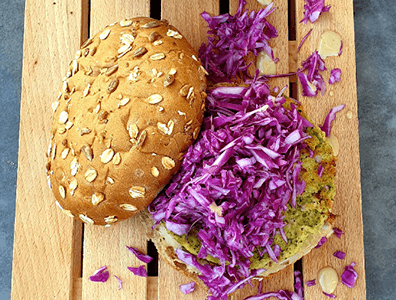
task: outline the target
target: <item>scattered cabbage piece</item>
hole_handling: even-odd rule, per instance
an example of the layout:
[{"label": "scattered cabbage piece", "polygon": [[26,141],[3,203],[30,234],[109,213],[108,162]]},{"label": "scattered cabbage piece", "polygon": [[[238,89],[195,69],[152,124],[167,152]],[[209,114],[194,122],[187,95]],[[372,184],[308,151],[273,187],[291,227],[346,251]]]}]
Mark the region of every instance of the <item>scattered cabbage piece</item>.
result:
[{"label": "scattered cabbage piece", "polygon": [[144,266],[141,266],[137,268],[131,267],[127,267],[127,269],[133,273],[135,275],[143,277],[148,277],[147,272]]},{"label": "scattered cabbage piece", "polygon": [[344,234],[342,230],[338,228],[335,228],[334,226],[333,230],[335,235],[339,238],[340,238],[342,237],[340,236]]},{"label": "scattered cabbage piece", "polygon": [[309,36],[313,30],[313,29],[314,28],[310,29],[308,33],[304,36],[299,45],[297,49],[297,53],[299,52],[302,46],[305,41]]},{"label": "scattered cabbage piece", "polygon": [[313,23],[318,20],[319,16],[323,13],[329,11],[331,7],[330,5],[326,6],[325,5],[325,0],[305,0],[304,10],[304,18],[299,23],[304,22],[305,24],[309,21],[308,20],[312,23]]},{"label": "scattered cabbage piece", "polygon": [[344,252],[340,251],[335,251],[333,254],[333,256],[342,260],[345,258],[346,254]]},{"label": "scattered cabbage piece", "polygon": [[93,275],[89,277],[89,280],[93,282],[103,282],[103,283],[107,281],[109,277],[109,272],[107,271],[107,267],[106,265],[102,267],[95,271]]},{"label": "scattered cabbage piece", "polygon": [[271,292],[258,295],[249,297],[244,300],[262,300],[269,299],[272,297],[274,297],[280,300],[304,300],[304,298],[300,296],[295,292],[289,291],[280,290],[279,292]]},{"label": "scattered cabbage piece", "polygon": [[316,285],[316,281],[314,278],[313,280],[307,281],[306,284],[308,287]]},{"label": "scattered cabbage piece", "polygon": [[315,248],[320,248],[326,241],[327,243],[327,238],[326,237],[322,237],[318,244]]},{"label": "scattered cabbage piece", "polygon": [[332,69],[330,73],[329,84],[334,84],[335,82],[339,82],[341,79],[341,70],[337,68],[336,69]]},{"label": "scattered cabbage piece", "polygon": [[358,273],[354,270],[354,266],[357,265],[353,262],[349,265],[345,266],[345,269],[342,275],[341,276],[341,282],[345,285],[350,288],[352,288],[355,286],[357,278],[358,278]]},{"label": "scattered cabbage piece", "polygon": [[296,271],[294,272],[295,280],[295,284],[294,286],[295,290],[300,297],[303,298],[303,291],[304,289],[302,283],[302,275],[300,271]]},{"label": "scattered cabbage piece", "polygon": [[203,66],[209,73],[208,79],[213,82],[230,82],[232,78],[237,76],[240,71],[246,78],[248,77],[247,70],[249,66],[244,59],[250,52],[257,56],[259,52],[265,51],[269,57],[276,61],[271,48],[268,43],[270,39],[278,36],[277,31],[266,19],[275,9],[272,3],[265,8],[261,9],[257,12],[253,11],[243,11],[246,1],[240,0],[238,9],[235,15],[225,14],[212,17],[205,11],[201,15],[208,24],[209,29],[208,34],[208,43],[202,45],[199,51]]},{"label": "scattered cabbage piece", "polygon": [[[326,85],[324,80],[320,72],[325,71],[326,69],[324,60],[319,56],[318,51],[314,51],[307,59],[307,60],[302,63],[302,68],[297,70],[299,80],[303,88],[302,93],[303,96],[312,97],[316,96],[319,90],[320,90],[323,96],[326,90]],[[307,69],[308,74],[303,73]]]},{"label": "scattered cabbage piece", "polygon": [[147,255],[143,254],[136,248],[126,246],[128,250],[132,253],[141,261],[145,263],[150,263],[153,259],[153,258]]},{"label": "scattered cabbage piece", "polygon": [[328,297],[332,298],[336,298],[337,297],[333,294],[329,294],[329,293],[324,292],[322,293]]},{"label": "scattered cabbage piece", "polygon": [[330,111],[328,115],[327,115],[323,125],[319,127],[325,132],[325,133],[327,137],[330,136],[331,129],[331,125],[333,121],[334,121],[336,117],[336,113],[337,113],[343,109],[344,109],[345,105],[346,104],[343,104],[336,107],[333,107]]},{"label": "scattered cabbage piece", "polygon": [[122,289],[123,288],[123,284],[120,278],[119,277],[114,275],[114,277],[118,280],[119,284],[118,290]]},{"label": "scattered cabbage piece", "polygon": [[191,282],[191,283],[184,284],[179,286],[179,290],[183,292],[184,294],[188,294],[194,291],[195,289],[195,282]]}]

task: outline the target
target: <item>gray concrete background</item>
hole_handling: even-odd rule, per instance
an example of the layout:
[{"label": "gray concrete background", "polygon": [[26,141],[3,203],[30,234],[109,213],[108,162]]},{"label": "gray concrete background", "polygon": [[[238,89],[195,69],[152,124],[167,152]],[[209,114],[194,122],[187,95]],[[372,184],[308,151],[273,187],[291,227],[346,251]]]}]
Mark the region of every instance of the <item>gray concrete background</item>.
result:
[{"label": "gray concrete background", "polygon": [[[396,37],[396,11],[393,0],[354,0],[355,18],[360,134],[360,143],[362,178],[363,210],[365,241],[367,292],[367,300],[396,300],[396,277],[395,273],[396,251],[396,99],[395,77]],[[0,140],[0,300],[10,299],[13,231],[18,153],[18,138],[23,36],[24,0],[0,0]]]}]

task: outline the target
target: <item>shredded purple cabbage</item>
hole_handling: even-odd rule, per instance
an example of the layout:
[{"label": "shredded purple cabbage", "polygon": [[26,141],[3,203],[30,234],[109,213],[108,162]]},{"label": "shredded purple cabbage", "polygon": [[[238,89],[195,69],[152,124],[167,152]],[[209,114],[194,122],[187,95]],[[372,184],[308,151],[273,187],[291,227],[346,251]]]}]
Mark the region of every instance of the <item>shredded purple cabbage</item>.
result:
[{"label": "shredded purple cabbage", "polygon": [[316,284],[316,280],[314,279],[306,282],[307,287],[315,286]]},{"label": "shredded purple cabbage", "polygon": [[341,280],[343,284],[350,288],[352,288],[355,286],[357,278],[358,278],[358,274],[354,269],[354,268],[356,264],[353,262],[349,265],[345,266],[345,269],[342,275],[341,276]]},{"label": "shredded purple cabbage", "polygon": [[335,228],[334,226],[333,230],[335,235],[339,238],[342,238],[340,237],[344,234],[342,230],[338,228]]},{"label": "shredded purple cabbage", "polygon": [[119,277],[114,275],[114,277],[118,280],[119,284],[118,290],[122,289],[123,288],[123,284],[120,278]]},{"label": "shredded purple cabbage", "polygon": [[185,294],[188,294],[194,291],[195,289],[195,282],[191,282],[191,283],[184,284],[179,286],[179,290]]},{"label": "shredded purple cabbage", "polygon": [[262,255],[266,254],[277,263],[281,248],[273,243],[274,236],[280,234],[285,240],[283,215],[288,203],[296,207],[296,197],[304,192],[305,182],[299,180],[298,175],[301,170],[300,151],[307,146],[303,141],[310,137],[304,133],[304,128],[313,126],[300,116],[295,105],[291,103],[291,110],[283,109],[284,98],[268,96],[267,85],[257,77],[250,81],[249,87],[240,90],[238,95],[232,87],[221,87],[208,91],[207,104],[207,115],[204,119],[202,130],[195,144],[188,149],[179,171],[173,178],[168,188],[155,199],[149,209],[157,224],[163,221],[172,223],[172,227],[166,226],[171,231],[177,234],[186,233],[194,227],[202,245],[197,258],[205,258],[210,255],[218,259],[221,263],[216,272],[224,282],[224,286],[213,283],[211,271],[200,278],[207,283],[213,294],[218,295],[234,282],[250,276],[250,259],[257,248]]},{"label": "shredded purple cabbage", "polygon": [[272,50],[268,43],[269,40],[278,36],[276,30],[265,18],[275,10],[272,3],[263,9],[260,9],[257,13],[254,11],[242,11],[247,1],[241,0],[237,11],[235,15],[225,14],[212,17],[205,11],[201,15],[208,24],[209,29],[208,34],[208,43],[202,45],[199,51],[200,57],[203,65],[209,74],[208,79],[213,82],[231,82],[232,78],[237,76],[240,71],[246,78],[248,77],[247,70],[249,66],[244,59],[250,52],[257,56],[259,52],[264,51],[275,61],[274,55]]},{"label": "shredded purple cabbage", "polygon": [[333,294],[329,294],[329,293],[324,292],[322,293],[328,297],[332,298],[336,298],[337,297]]},{"label": "shredded purple cabbage", "polygon": [[325,5],[325,0],[305,0],[304,10],[304,18],[299,23],[304,22],[305,24],[309,21],[308,20],[312,23],[316,22],[321,14],[330,10],[331,6],[330,5],[326,6]]},{"label": "shredded purple cabbage", "polygon": [[324,170],[323,166],[321,165],[319,165],[318,170],[318,176],[321,178],[323,174]]},{"label": "shredded purple cabbage", "polygon": [[244,299],[247,300],[262,300],[269,299],[272,297],[274,297],[280,300],[304,300],[304,298],[300,296],[295,292],[289,291],[281,290],[277,292],[270,292],[253,296]]},{"label": "shredded purple cabbage", "polygon": [[330,73],[329,84],[334,84],[335,82],[339,82],[341,79],[341,70],[337,68],[336,69],[332,69]]},{"label": "shredded purple cabbage", "polygon": [[318,244],[315,248],[320,248],[326,241],[327,243],[327,238],[326,237],[322,237]]},{"label": "shredded purple cabbage", "polygon": [[323,125],[319,127],[325,132],[326,136],[326,137],[330,136],[331,129],[331,125],[333,121],[334,121],[336,117],[336,113],[344,109],[345,105],[346,104],[343,104],[332,108],[326,118]]},{"label": "shredded purple cabbage", "polygon": [[147,272],[147,271],[144,266],[141,266],[137,268],[131,267],[127,267],[127,269],[133,273],[135,275],[143,277],[148,277]]},{"label": "shredded purple cabbage", "polygon": [[337,258],[342,260],[344,259],[346,255],[345,252],[339,251],[335,251],[333,254],[333,256]]},{"label": "shredded purple cabbage", "polygon": [[[317,96],[318,91],[320,90],[323,96],[326,90],[326,85],[324,80],[320,72],[325,71],[326,69],[324,60],[320,56],[316,50],[307,58],[307,60],[302,63],[302,68],[297,70],[298,77],[303,88],[302,93],[303,96],[312,97]],[[304,73],[305,70],[307,70],[308,74]]]},{"label": "shredded purple cabbage", "polygon": [[313,29],[314,28],[310,29],[308,33],[304,36],[299,45],[297,49],[297,53],[299,52],[302,46],[305,41],[309,36],[313,30]]},{"label": "shredded purple cabbage", "polygon": [[145,263],[150,263],[153,259],[153,258],[147,255],[143,254],[136,248],[126,246],[128,250],[132,253],[141,261]]},{"label": "shredded purple cabbage", "polygon": [[295,284],[294,286],[295,290],[300,297],[303,298],[303,292],[304,290],[302,282],[302,273],[300,271],[296,271],[294,272],[295,280]]},{"label": "shredded purple cabbage", "polygon": [[95,271],[93,275],[89,277],[89,280],[93,282],[103,282],[103,283],[107,281],[109,277],[109,272],[107,271],[107,267],[106,265],[102,267]]}]

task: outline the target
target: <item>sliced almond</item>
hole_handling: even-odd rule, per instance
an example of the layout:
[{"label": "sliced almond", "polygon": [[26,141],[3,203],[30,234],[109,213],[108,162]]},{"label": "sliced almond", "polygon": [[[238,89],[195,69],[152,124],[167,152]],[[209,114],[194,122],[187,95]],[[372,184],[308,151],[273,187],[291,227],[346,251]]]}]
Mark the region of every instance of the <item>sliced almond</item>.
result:
[{"label": "sliced almond", "polygon": [[162,40],[156,40],[158,41],[154,41],[153,44],[155,46],[161,45],[163,42]]},{"label": "sliced almond", "polygon": [[136,146],[139,148],[141,148],[143,145],[146,139],[147,135],[147,131],[145,130],[143,130],[139,136],[139,138],[137,140]]},{"label": "sliced almond", "polygon": [[129,98],[125,98],[123,99],[119,102],[118,107],[121,107],[126,105],[131,100]]},{"label": "sliced almond", "polygon": [[92,204],[96,206],[97,205],[103,201],[104,201],[105,197],[104,194],[96,192],[92,196]]},{"label": "sliced almond", "polygon": [[140,186],[134,186],[129,189],[129,193],[132,198],[144,198],[145,194],[145,188]]},{"label": "sliced almond", "polygon": [[78,162],[76,157],[72,160],[71,165],[71,175],[74,176],[77,174],[78,170],[78,169],[80,166],[80,164]]},{"label": "sliced almond", "polygon": [[156,31],[154,31],[150,33],[149,38],[148,38],[150,43],[152,43],[156,41],[161,37],[159,33]]},{"label": "sliced almond", "polygon": [[74,216],[71,212],[70,210],[64,210],[66,209],[62,210],[63,213],[68,216],[74,218]]},{"label": "sliced almond", "polygon": [[135,39],[133,35],[131,34],[123,34],[120,38],[121,42],[126,45],[130,46],[133,43]]},{"label": "sliced almond", "polygon": [[132,56],[135,57],[139,57],[145,54],[146,52],[147,54],[147,49],[144,47],[140,47],[132,53]]},{"label": "sliced almond", "polygon": [[151,168],[151,173],[154,177],[158,177],[159,176],[159,172],[158,168],[154,167]]},{"label": "sliced almond", "polygon": [[59,187],[59,191],[60,195],[64,200],[66,196],[66,193],[65,188],[61,185]]},{"label": "sliced almond", "polygon": [[104,74],[106,75],[104,76],[109,76],[116,72],[118,69],[118,65],[115,65],[107,69],[107,70]]},{"label": "sliced almond", "polygon": [[174,168],[176,164],[175,164],[174,160],[169,157],[165,156],[164,156],[161,161],[164,168],[168,170],[170,170]]},{"label": "sliced almond", "polygon": [[164,87],[166,87],[170,85],[174,82],[175,78],[173,75],[167,75],[164,80]]},{"label": "sliced almond", "polygon": [[52,149],[51,156],[52,159],[55,159],[56,155],[56,151],[57,147],[55,143]]},{"label": "sliced almond", "polygon": [[72,127],[73,127],[74,124],[72,122],[68,121],[67,120],[65,127],[66,130],[68,130]]},{"label": "sliced almond", "polygon": [[126,44],[124,45],[118,49],[118,54],[119,52],[118,58],[122,57],[123,56],[132,49],[132,46],[128,44]]},{"label": "sliced almond", "polygon": [[164,59],[166,57],[164,53],[157,53],[152,55],[151,54],[150,59],[155,61],[158,60]]},{"label": "sliced almond", "polygon": [[121,204],[120,207],[121,208],[124,210],[129,211],[136,211],[137,209],[134,205],[128,204]]},{"label": "sliced almond", "polygon": [[81,214],[80,213],[79,218],[85,223],[90,224],[94,224],[94,221],[92,219],[85,215]]},{"label": "sliced almond", "polygon": [[127,27],[131,25],[132,24],[132,20],[125,19],[121,21],[120,22],[120,26],[125,27]]},{"label": "sliced almond", "polygon": [[172,37],[178,39],[182,39],[182,35],[176,31],[169,29],[168,28],[167,35],[167,36]]},{"label": "sliced almond", "polygon": [[193,138],[196,139],[197,139],[198,135],[199,135],[200,129],[199,127],[196,127],[193,133]]},{"label": "sliced almond", "polygon": [[134,123],[130,124],[127,128],[128,132],[129,132],[129,136],[133,139],[136,139],[138,135],[139,131],[138,127],[136,123]]},{"label": "sliced almond", "polygon": [[90,167],[90,169],[89,167],[85,174],[85,179],[89,182],[93,182],[96,178],[98,174],[96,170],[94,168]]},{"label": "sliced almond", "polygon": [[86,88],[85,88],[83,92],[83,96],[86,97],[89,93],[91,85],[89,82]]},{"label": "sliced almond", "polygon": [[85,144],[81,147],[81,151],[86,158],[87,160],[92,161],[93,157],[93,152],[90,146],[89,146]]},{"label": "sliced almond", "polygon": [[105,218],[104,219],[106,223],[114,223],[118,221],[118,218],[115,216],[109,216]]},{"label": "sliced almond", "polygon": [[84,48],[88,46],[93,42],[92,38],[90,38],[86,40],[81,47],[82,48]]},{"label": "sliced almond", "polygon": [[67,111],[62,111],[59,116],[59,121],[61,124],[65,124],[68,120],[68,116],[69,116]]},{"label": "sliced almond", "polygon": [[177,72],[178,71],[174,68],[171,68],[169,72],[169,75],[175,75]]},{"label": "sliced almond", "polygon": [[149,22],[141,26],[141,28],[146,29],[158,27],[161,24],[157,21],[153,21]]},{"label": "sliced almond", "polygon": [[112,177],[107,177],[106,181],[111,184],[114,184],[115,183],[114,179],[110,178]]},{"label": "sliced almond", "polygon": [[325,293],[332,294],[335,290],[337,286],[339,278],[337,272],[331,267],[325,267],[319,271],[318,278],[319,283],[322,289]]},{"label": "sliced almond", "polygon": [[194,55],[192,55],[192,58],[196,61],[198,61],[197,57]]},{"label": "sliced almond", "polygon": [[111,94],[112,93],[117,89],[119,82],[120,81],[116,78],[117,79],[112,80],[108,86],[107,91],[107,93]]},{"label": "sliced almond", "polygon": [[72,63],[72,76],[73,76],[77,73],[79,69],[79,65],[77,60],[73,60]]},{"label": "sliced almond", "polygon": [[66,132],[66,128],[62,127],[58,128],[57,132],[60,134],[64,134]]},{"label": "sliced almond", "polygon": [[108,29],[104,30],[100,35],[100,39],[102,40],[105,40],[109,35],[111,31],[110,29]]},{"label": "sliced almond", "polygon": [[76,178],[72,178],[70,181],[69,187],[71,191],[70,192],[71,195],[74,195],[74,193],[78,186],[78,183]]},{"label": "sliced almond", "polygon": [[180,90],[179,93],[181,96],[186,97],[188,95],[190,88],[190,86],[188,85],[183,85]]},{"label": "sliced almond", "polygon": [[115,165],[119,165],[121,161],[121,157],[120,153],[116,153],[113,158],[112,161],[113,164]]},{"label": "sliced almond", "polygon": [[65,148],[62,152],[61,154],[61,158],[64,159],[66,159],[69,153],[70,149],[69,148]]},{"label": "sliced almond", "polygon": [[59,101],[57,100],[55,101],[51,104],[51,105],[53,112],[54,114],[55,112],[59,106]]},{"label": "sliced almond", "polygon": [[114,155],[114,151],[111,149],[106,149],[102,154],[100,157],[101,157],[101,162],[105,164],[111,161]]},{"label": "sliced almond", "polygon": [[163,96],[162,96],[158,94],[154,94],[150,96],[149,96],[147,100],[149,104],[155,104],[159,103],[163,100]]}]

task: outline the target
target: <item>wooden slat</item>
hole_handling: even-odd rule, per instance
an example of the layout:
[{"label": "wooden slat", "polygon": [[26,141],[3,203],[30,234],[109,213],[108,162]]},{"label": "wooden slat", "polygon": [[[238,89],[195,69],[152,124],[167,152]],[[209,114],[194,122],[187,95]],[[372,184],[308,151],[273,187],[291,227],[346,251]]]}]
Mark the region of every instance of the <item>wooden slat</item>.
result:
[{"label": "wooden slat", "polygon": [[76,0],[64,1],[50,0],[27,0],[25,6],[25,24],[21,106],[17,192],[12,281],[12,299],[68,299],[72,298],[73,279],[80,270],[79,256],[75,254],[80,252],[81,236],[81,224],[62,214],[55,204],[55,200],[48,186],[44,167],[46,162],[45,155],[49,141],[49,131],[52,116],[51,103],[55,99],[67,66],[83,38],[82,23],[88,2]]},{"label": "wooden slat", "polygon": [[[309,116],[315,124],[321,124],[331,107],[342,104],[346,104],[346,108],[338,114],[331,133],[338,137],[340,148],[337,166],[337,192],[333,212],[338,215],[335,226],[343,229],[346,234],[339,240],[334,235],[326,245],[313,251],[303,259],[303,271],[305,281],[314,279],[321,268],[327,265],[333,266],[340,275],[344,271],[343,266],[352,262],[356,261],[356,269],[359,275],[356,288],[350,289],[340,283],[334,293],[338,299],[366,300],[362,216],[360,176],[357,103],[355,53],[353,11],[353,1],[326,0],[326,5],[332,6],[329,12],[322,15],[314,25],[297,23],[297,41],[300,41],[310,28],[315,28],[303,46],[298,56],[298,65],[310,55],[316,47],[320,34],[326,30],[334,30],[342,36],[343,44],[343,54],[339,57],[330,57],[325,60],[328,71],[324,73],[324,79],[328,81],[330,69],[339,67],[342,71],[342,81],[332,86],[328,85],[328,90],[323,97],[311,98],[301,97],[301,87],[299,91],[299,99],[304,105]],[[321,293],[319,286],[305,289],[306,300],[312,300],[329,299]],[[302,20],[304,0],[297,0],[297,21]],[[346,259],[342,261],[331,256],[337,249],[347,253]],[[347,118],[348,111],[352,114],[352,119]]]},{"label": "wooden slat", "polygon": [[[275,11],[267,18],[270,23],[275,26],[278,32],[278,37],[270,41],[270,45],[274,52],[275,57],[280,59],[276,65],[277,74],[287,74],[289,71],[289,50],[288,31],[289,33],[288,24],[288,0],[278,0],[274,2]],[[278,78],[270,80],[270,84],[272,88],[276,86],[282,88],[289,84],[289,78]],[[248,0],[246,5],[244,9],[254,10],[257,11],[265,7],[257,2],[256,0]],[[230,10],[231,14],[235,14],[238,8],[239,0],[230,0]],[[256,69],[254,66],[254,72]]]},{"label": "wooden slat", "polygon": [[[289,72],[289,51],[288,30],[288,0],[279,0],[274,2],[275,11],[268,17],[268,21],[278,30],[278,36],[269,43],[274,50],[275,57],[279,58],[279,62],[277,64],[277,74],[285,74]],[[263,284],[263,292],[277,291],[281,289],[293,290],[294,279],[293,270],[293,266],[290,266],[283,271],[264,279]],[[247,285],[243,290],[238,290],[232,298],[233,300],[242,299],[248,296],[257,294],[257,281],[253,288]],[[281,88],[289,84],[289,78],[284,78],[271,79],[269,85],[270,83],[271,88],[277,86]],[[260,5],[257,1],[249,0],[244,8],[257,11],[266,6]],[[230,0],[230,10],[233,15],[237,11],[239,0]]]},{"label": "wooden slat", "polygon": [[[206,42],[207,23],[199,16],[203,11],[207,11],[211,15],[219,15],[219,0],[194,0],[190,1],[170,0],[166,1],[162,1],[162,18],[168,20],[170,24],[174,25],[190,42],[197,52],[202,42]],[[179,285],[191,282],[191,280],[175,270],[165,263],[165,262],[161,260],[159,261],[158,288],[158,295],[160,300],[175,299],[206,299],[206,291],[198,286],[193,294],[185,295],[179,290]]]},{"label": "wooden slat", "polygon": [[[110,228],[105,228],[93,226],[85,226],[84,239],[83,280],[82,299],[131,299],[147,299],[147,283],[148,279],[133,275],[130,271],[126,269],[127,266],[136,267],[143,265],[126,249],[126,245],[136,247],[141,251],[145,253],[147,249],[146,229],[137,216],[128,220],[120,223]],[[149,16],[149,1],[117,0],[112,1],[102,0],[91,0],[91,17],[90,32],[92,36],[108,24],[118,21],[128,17],[143,16]],[[87,279],[95,270],[103,265],[107,265],[110,271],[111,276],[107,284],[92,283]],[[123,283],[123,289],[118,290],[118,282],[113,275],[119,276]]]}]

